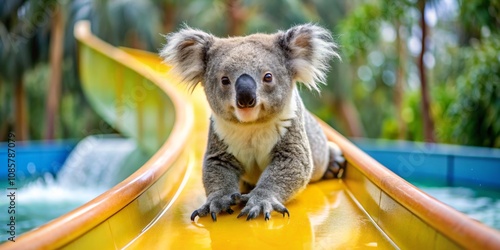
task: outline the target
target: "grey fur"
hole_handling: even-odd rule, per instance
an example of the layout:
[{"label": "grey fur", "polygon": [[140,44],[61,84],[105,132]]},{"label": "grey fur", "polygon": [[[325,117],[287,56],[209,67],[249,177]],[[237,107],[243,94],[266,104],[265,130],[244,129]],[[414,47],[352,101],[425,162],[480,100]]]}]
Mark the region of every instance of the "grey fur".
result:
[{"label": "grey fur", "polygon": [[[173,72],[179,75],[184,82],[193,87],[201,82],[212,110],[208,143],[203,166],[203,181],[207,197],[207,202],[192,214],[192,221],[197,216],[204,216],[210,213],[214,222],[218,213],[222,212],[233,213],[231,207],[241,202],[246,204],[238,217],[246,215],[247,219],[252,219],[263,213],[266,220],[270,219],[270,213],[274,210],[284,215],[289,213],[283,204],[304,189],[307,183],[321,179],[331,164],[331,159],[343,159],[340,152],[327,145],[326,138],[318,124],[305,108],[297,91],[296,82],[301,82],[309,88],[318,90],[317,82],[324,82],[330,59],[339,56],[335,51],[336,46],[329,32],[321,27],[310,24],[305,24],[272,34],[256,34],[244,37],[219,38],[198,30],[186,28],[167,36],[168,44],[159,52],[166,63],[173,66]],[[249,75],[256,83],[255,96],[256,106],[249,108],[237,108],[235,81],[244,74]],[[240,186],[255,187],[249,193],[241,194]]]}]

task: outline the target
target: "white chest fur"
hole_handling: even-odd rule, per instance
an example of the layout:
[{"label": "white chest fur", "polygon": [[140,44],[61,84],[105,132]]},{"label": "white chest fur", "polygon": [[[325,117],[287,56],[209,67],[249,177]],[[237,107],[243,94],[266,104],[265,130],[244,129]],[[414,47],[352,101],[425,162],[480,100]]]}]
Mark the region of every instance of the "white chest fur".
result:
[{"label": "white chest fur", "polygon": [[226,121],[214,115],[214,127],[215,131],[219,137],[228,147],[228,152],[232,154],[241,163],[246,173],[242,177],[245,181],[251,184],[256,184],[261,174],[269,164],[271,160],[271,151],[292,124],[291,119],[296,118],[296,102],[292,101],[290,107],[285,108],[285,112],[269,122],[249,124],[237,124]]}]

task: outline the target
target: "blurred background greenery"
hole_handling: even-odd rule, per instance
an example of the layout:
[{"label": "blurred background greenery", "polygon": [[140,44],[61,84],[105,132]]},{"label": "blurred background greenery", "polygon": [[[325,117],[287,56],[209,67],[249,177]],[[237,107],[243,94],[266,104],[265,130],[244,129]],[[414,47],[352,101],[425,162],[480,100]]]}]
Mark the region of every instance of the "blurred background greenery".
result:
[{"label": "blurred background greenery", "polygon": [[219,36],[232,36],[286,29],[295,24],[310,22],[317,23],[331,30],[338,43],[343,60],[333,62],[327,85],[322,87],[321,94],[309,92],[303,87],[302,94],[310,110],[345,135],[351,137],[385,138],[494,147],[500,146],[500,1],[482,0],[388,0],[384,1],[354,0],[331,1],[327,0],[215,0],[183,0],[1,0],[0,9],[0,141],[4,141],[9,131],[15,131],[19,140],[82,138],[90,134],[115,132],[88,106],[79,84],[73,27],[76,21],[84,19],[91,20],[93,32],[106,41],[116,46],[124,46],[157,52],[165,41],[161,35],[176,30],[184,24],[207,31]]}]

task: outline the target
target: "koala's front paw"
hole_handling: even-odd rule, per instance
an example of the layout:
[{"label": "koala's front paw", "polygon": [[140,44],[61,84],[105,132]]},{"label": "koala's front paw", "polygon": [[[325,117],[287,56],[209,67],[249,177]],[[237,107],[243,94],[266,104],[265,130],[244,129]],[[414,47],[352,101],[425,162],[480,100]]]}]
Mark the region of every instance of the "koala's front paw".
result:
[{"label": "koala's front paw", "polygon": [[228,212],[226,213],[231,214],[234,212],[231,208],[231,206],[236,205],[240,202],[241,198],[241,193],[232,193],[234,194],[222,195],[212,194],[207,198],[207,202],[202,206],[191,214],[191,220],[194,221],[197,216],[203,217],[210,213],[213,221],[217,221],[217,214],[223,211]]},{"label": "koala's front paw", "polygon": [[255,189],[251,193],[242,195],[242,201],[248,200],[245,206],[237,217],[237,219],[247,214],[247,221],[256,218],[259,214],[263,213],[266,221],[272,218],[270,214],[272,210],[282,213],[283,217],[287,214],[289,218],[290,216],[289,212],[286,208],[272,193],[266,190],[262,190]]},{"label": "koala's front paw", "polygon": [[334,143],[329,141],[328,144],[330,153],[329,154],[329,163],[327,168],[323,176],[323,179],[342,178],[347,163],[340,148],[339,149],[338,145]]}]

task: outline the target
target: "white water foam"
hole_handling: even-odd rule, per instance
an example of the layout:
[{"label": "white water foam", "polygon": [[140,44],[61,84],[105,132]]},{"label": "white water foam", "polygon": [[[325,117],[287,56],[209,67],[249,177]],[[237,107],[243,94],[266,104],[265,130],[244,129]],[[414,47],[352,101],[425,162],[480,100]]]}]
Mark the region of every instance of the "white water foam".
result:
[{"label": "white water foam", "polygon": [[[127,139],[116,136],[104,135],[88,136],[78,143],[66,160],[64,165],[55,177],[48,173],[41,178],[31,182],[16,190],[16,226],[17,236],[64,214],[93,199],[121,181],[132,171],[129,167],[125,167],[137,148],[136,143],[131,139]],[[8,199],[0,199],[0,208],[8,207]],[[0,241],[5,241],[8,237],[4,229],[0,234]],[[0,219],[7,222],[9,214],[3,213]]]}]

